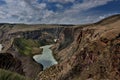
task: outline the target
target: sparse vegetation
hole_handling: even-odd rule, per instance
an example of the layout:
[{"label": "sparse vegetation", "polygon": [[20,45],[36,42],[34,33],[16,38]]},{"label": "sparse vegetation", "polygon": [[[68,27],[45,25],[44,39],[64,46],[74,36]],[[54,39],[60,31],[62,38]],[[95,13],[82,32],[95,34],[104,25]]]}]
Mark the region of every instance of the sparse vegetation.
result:
[{"label": "sparse vegetation", "polygon": [[30,39],[18,38],[17,38],[14,40],[14,44],[17,48],[20,53],[28,56],[33,56],[32,52],[33,50],[33,48],[36,48],[34,47],[39,48],[40,47],[40,43],[39,45],[38,41]]},{"label": "sparse vegetation", "polygon": [[29,79],[17,73],[12,72],[2,69],[0,69],[0,80],[32,80],[30,79]]}]

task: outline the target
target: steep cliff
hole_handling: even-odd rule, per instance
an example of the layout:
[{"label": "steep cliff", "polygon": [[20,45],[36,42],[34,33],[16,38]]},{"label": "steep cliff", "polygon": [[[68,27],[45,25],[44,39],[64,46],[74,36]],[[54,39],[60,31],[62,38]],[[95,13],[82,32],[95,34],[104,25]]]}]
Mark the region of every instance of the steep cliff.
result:
[{"label": "steep cliff", "polygon": [[[18,73],[26,77],[28,77],[32,79],[36,78],[38,73],[43,70],[43,66],[42,65],[35,62],[31,57],[27,56],[23,56],[21,55],[20,57],[20,54],[12,52],[13,53],[0,53],[0,69],[8,70],[9,71]],[[0,74],[2,74],[1,72]]]},{"label": "steep cliff", "polygon": [[[58,60],[59,64],[52,66],[49,68],[39,73],[37,80],[119,80],[120,78],[120,15],[115,15],[101,21],[97,23],[86,25],[82,25],[72,28],[72,33],[69,32],[69,30],[67,31],[64,30],[61,36],[59,36],[59,40],[57,44],[53,47],[52,48],[54,51],[54,55],[57,60]],[[73,38],[71,42],[70,43],[64,36],[72,37]],[[65,45],[62,43],[66,43]],[[66,41],[68,41],[68,42],[67,44]]]},{"label": "steep cliff", "polygon": [[16,72],[20,74],[24,75],[23,69],[21,63],[21,61],[16,58],[14,58],[11,54],[5,53],[0,53],[0,68],[3,69],[9,70],[13,72]]},{"label": "steep cliff", "polygon": [[[40,46],[44,46],[43,45],[55,43],[54,40],[55,39],[57,39],[61,31],[63,31],[64,27],[68,25],[33,25],[17,24],[3,24],[1,25],[0,26],[0,44],[2,44],[3,48],[1,52],[5,54],[6,54],[6,52],[10,54],[8,55],[13,54],[10,56],[12,56],[16,59],[20,61],[20,63],[17,63],[21,66],[20,70],[21,68],[23,72],[22,74],[23,74],[27,77],[32,78],[36,78],[37,74],[43,70],[43,66],[39,63],[35,62],[32,57],[37,54],[41,54],[42,50],[41,48],[40,50]],[[1,62],[5,63],[4,62],[4,59],[6,62],[7,63],[7,58],[4,58]],[[7,67],[7,64],[6,65],[1,64],[1,66]],[[20,73],[20,71],[16,71],[14,72]],[[12,66],[13,70],[15,67],[16,66]],[[9,70],[11,69],[6,69],[6,68],[4,69]],[[1,57],[2,59],[3,57],[3,56]],[[10,63],[13,64],[13,62]],[[72,26],[74,25],[69,25]]]},{"label": "steep cliff", "polygon": [[41,42],[42,45],[50,44],[54,42],[54,39],[57,39],[61,31],[64,31],[62,30],[66,27],[74,26],[72,25],[41,25],[43,24],[39,25],[34,25],[30,24],[32,25],[18,24],[2,24],[4,25],[0,25],[0,43],[2,43],[3,47],[4,47],[2,51],[2,52],[6,52],[11,46],[15,38],[23,38],[28,39],[39,40],[37,41]]}]

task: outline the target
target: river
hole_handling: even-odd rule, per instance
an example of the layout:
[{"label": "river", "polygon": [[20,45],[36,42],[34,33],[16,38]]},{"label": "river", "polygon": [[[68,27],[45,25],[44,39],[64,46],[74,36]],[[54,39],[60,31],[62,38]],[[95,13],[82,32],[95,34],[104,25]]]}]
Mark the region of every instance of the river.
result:
[{"label": "river", "polygon": [[32,58],[37,62],[42,64],[44,68],[45,69],[53,65],[58,63],[54,58],[52,54],[52,50],[49,48],[53,45],[48,45],[40,47],[44,49],[43,50],[42,54],[36,55]]}]

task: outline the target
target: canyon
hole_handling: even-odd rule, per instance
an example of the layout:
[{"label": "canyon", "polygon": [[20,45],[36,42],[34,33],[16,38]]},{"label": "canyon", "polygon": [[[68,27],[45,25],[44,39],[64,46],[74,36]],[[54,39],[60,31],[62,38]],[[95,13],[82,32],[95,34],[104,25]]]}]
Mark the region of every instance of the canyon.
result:
[{"label": "canyon", "polygon": [[[98,22],[89,24],[81,25],[47,25],[43,24],[39,25],[13,24],[1,24],[0,27],[0,43],[3,47],[0,52],[2,56],[9,53],[8,58],[11,54],[12,59],[10,56],[11,61],[14,57],[19,62],[21,66],[17,68],[22,72],[20,74],[33,79],[40,80],[119,80],[120,78],[120,14],[117,14],[104,19]],[[53,56],[57,62],[57,64],[52,65],[47,68],[43,70],[43,66],[41,63],[37,63],[33,58],[33,56],[37,55],[41,55],[44,50],[39,48],[42,46],[49,45],[53,44],[55,44],[54,45],[50,47]],[[19,73],[17,70],[12,70],[8,68],[7,70],[11,70],[11,71]],[[7,61],[4,66],[6,67],[7,65]],[[1,62],[5,60],[1,59]],[[14,65],[10,67],[14,68]],[[1,67],[0,68],[4,69],[6,68]]]}]

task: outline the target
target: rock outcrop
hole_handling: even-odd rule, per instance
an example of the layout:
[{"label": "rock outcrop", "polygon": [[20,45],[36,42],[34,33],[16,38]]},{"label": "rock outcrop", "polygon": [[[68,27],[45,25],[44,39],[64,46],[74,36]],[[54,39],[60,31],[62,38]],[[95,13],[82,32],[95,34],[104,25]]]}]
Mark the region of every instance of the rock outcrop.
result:
[{"label": "rock outcrop", "polygon": [[21,64],[22,64],[20,60],[16,58],[14,58],[11,54],[7,53],[0,53],[0,68],[3,69],[9,70],[13,72],[16,72],[20,74],[24,75],[23,69]]},{"label": "rock outcrop", "polygon": [[[43,71],[43,65],[39,63],[38,63],[30,56],[24,55],[20,53],[18,53],[20,52],[13,50],[17,48],[13,47],[12,47],[6,52],[10,52],[8,53],[11,54],[14,58],[18,59],[21,63],[20,65],[22,66],[22,69],[25,77],[32,78],[32,79],[36,78],[39,72]],[[5,54],[5,53],[4,52],[4,54]]]},{"label": "rock outcrop", "polygon": [[[54,51],[54,55],[56,59],[57,59],[59,64],[51,66],[51,67],[39,73],[37,80],[119,80],[120,78],[120,15],[117,15],[110,17],[103,20],[97,23],[87,25],[83,25],[76,27],[75,26],[72,30],[73,33],[70,33],[70,35],[67,35],[68,37],[71,37],[73,34],[73,41],[69,43],[65,44],[66,45],[68,45],[64,47],[64,44],[66,40],[64,36],[66,36],[66,35],[65,33],[61,36],[59,37],[60,41],[52,48]],[[69,34],[69,31],[62,31],[67,33]],[[60,46],[60,50],[59,48]]]},{"label": "rock outcrop", "polygon": [[18,73],[25,76],[26,77],[32,78],[33,79],[37,77],[38,73],[42,71],[43,70],[43,66],[42,65],[35,62],[31,57],[27,56],[20,55],[19,53],[12,52],[8,51],[11,53],[0,53],[0,68],[3,69]]}]

